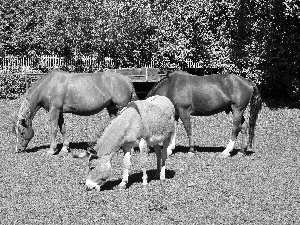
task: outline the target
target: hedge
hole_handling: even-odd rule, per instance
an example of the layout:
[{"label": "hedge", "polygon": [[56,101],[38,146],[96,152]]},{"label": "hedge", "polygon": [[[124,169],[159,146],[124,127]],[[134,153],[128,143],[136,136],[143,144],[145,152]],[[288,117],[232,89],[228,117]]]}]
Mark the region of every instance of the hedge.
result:
[{"label": "hedge", "polygon": [[[8,74],[6,75],[0,75],[0,99],[15,99],[20,97],[25,94],[26,90],[26,79],[24,74]],[[31,84],[32,83],[40,77],[41,76],[35,75],[37,76],[27,76],[27,82],[29,88]]]}]

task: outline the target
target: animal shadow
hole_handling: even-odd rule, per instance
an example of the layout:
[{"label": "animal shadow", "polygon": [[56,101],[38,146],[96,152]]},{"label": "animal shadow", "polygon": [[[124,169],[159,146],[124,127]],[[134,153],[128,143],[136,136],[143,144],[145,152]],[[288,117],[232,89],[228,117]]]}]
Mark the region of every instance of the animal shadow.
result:
[{"label": "animal shadow", "polygon": [[[94,142],[70,142],[69,147],[71,149],[81,149],[86,150],[94,146]],[[50,145],[40,145],[42,146],[38,146],[31,148],[26,149],[24,152],[28,153],[32,153],[37,152],[44,149],[50,148]],[[62,149],[63,145],[62,143],[58,144],[57,145],[57,152],[54,154],[59,154],[60,150]]]},{"label": "animal shadow", "polygon": [[[213,153],[222,152],[224,149],[224,147],[203,147],[195,146],[194,148],[195,152],[209,152]],[[183,153],[188,153],[189,151],[189,147],[187,146],[177,145],[173,151],[172,153],[175,154],[180,152]]]},{"label": "animal shadow", "polygon": [[[129,175],[128,179],[128,183],[126,187],[126,189],[130,188],[134,183],[140,183],[142,186],[142,179],[143,173],[141,172],[137,172],[139,173],[136,173]],[[101,187],[100,191],[111,190],[116,189],[118,186],[122,181],[122,179],[117,179],[119,180],[111,180],[104,183]],[[156,170],[154,169],[152,169],[147,171],[148,179],[148,183],[149,183],[154,180],[158,180],[160,179],[155,177]],[[175,171],[166,169],[165,173],[165,177],[166,179],[170,179],[174,178],[175,174]]]},{"label": "animal shadow", "polygon": [[[194,149],[196,153],[200,152],[215,153],[222,153],[220,152],[224,151],[225,147],[211,147],[203,146],[205,147],[195,146]],[[185,146],[177,145],[173,151],[172,150],[172,154],[175,154],[180,152],[183,153],[188,153],[189,151],[189,147]],[[242,149],[236,148],[232,151],[231,156],[235,156]],[[251,155],[255,152],[248,150],[247,149],[246,156]]]}]

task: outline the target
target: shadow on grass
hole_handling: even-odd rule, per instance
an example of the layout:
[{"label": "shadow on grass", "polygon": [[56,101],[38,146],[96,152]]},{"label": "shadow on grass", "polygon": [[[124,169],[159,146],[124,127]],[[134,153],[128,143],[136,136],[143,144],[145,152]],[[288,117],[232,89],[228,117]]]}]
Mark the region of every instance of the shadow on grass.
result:
[{"label": "shadow on grass", "polygon": [[[225,149],[225,147],[203,147],[195,146],[194,149],[196,153],[201,152],[216,153],[220,153],[224,151]],[[180,152],[183,153],[188,153],[189,151],[189,147],[185,146],[177,145],[173,151],[172,154],[175,154]],[[238,154],[239,151],[241,151],[241,149],[235,148],[231,154],[233,156],[237,154]],[[251,155],[255,152],[248,150],[247,149],[246,155]]]},{"label": "shadow on grass", "polygon": [[[224,149],[224,147],[203,147],[195,146],[194,148],[195,152],[213,152],[211,153],[216,152],[214,153],[218,152],[222,152]],[[190,147],[186,146],[177,145],[173,151],[173,154],[175,154],[179,152],[183,153],[187,153],[189,152],[189,148]]]},{"label": "shadow on grass", "polygon": [[[69,147],[71,149],[81,149],[86,150],[91,147],[93,147],[95,143],[93,142],[70,142]],[[50,145],[43,145],[39,146],[27,149],[23,152],[28,153],[38,152],[38,151],[50,148]],[[57,154],[59,153],[63,146],[63,144],[61,143],[57,145]]]},{"label": "shadow on grass", "polygon": [[[128,182],[126,189],[133,185],[135,183],[139,183],[142,187],[142,179],[143,173],[141,172],[137,172],[139,173],[136,173],[129,175]],[[116,189],[118,186],[122,181],[122,179],[117,179],[119,180],[110,180],[104,183],[101,187],[100,191],[111,190]],[[148,183],[149,183],[154,180],[158,180],[160,179],[155,177],[156,170],[152,169],[147,171],[148,179]],[[175,175],[175,171],[166,169],[165,174],[166,179],[172,179]]]}]

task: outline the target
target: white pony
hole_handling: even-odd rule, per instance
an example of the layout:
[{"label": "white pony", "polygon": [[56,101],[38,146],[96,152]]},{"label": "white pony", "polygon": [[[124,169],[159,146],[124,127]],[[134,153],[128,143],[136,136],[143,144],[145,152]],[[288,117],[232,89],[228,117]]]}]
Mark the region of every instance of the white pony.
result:
[{"label": "white pony", "polygon": [[[111,170],[111,161],[116,152],[122,147],[124,154],[124,169],[122,182],[118,185],[120,189],[125,189],[128,182],[128,177],[129,169],[131,164],[130,159],[131,150],[138,146],[140,149],[140,158],[143,174],[143,185],[147,185],[147,176],[145,166],[148,146],[153,146],[157,157],[157,169],[156,176],[163,180],[165,179],[165,164],[167,157],[175,147],[175,138],[176,134],[175,125],[175,109],[172,103],[167,97],[161,96],[154,96],[145,100],[140,100],[129,103],[127,107],[122,110],[120,115],[112,121],[104,131],[103,135],[98,139],[94,150],[89,151],[90,155],[88,167],[90,167],[86,181],[86,185],[89,190],[95,188],[99,191],[101,184],[109,177]],[[158,145],[163,141],[163,149]]]}]

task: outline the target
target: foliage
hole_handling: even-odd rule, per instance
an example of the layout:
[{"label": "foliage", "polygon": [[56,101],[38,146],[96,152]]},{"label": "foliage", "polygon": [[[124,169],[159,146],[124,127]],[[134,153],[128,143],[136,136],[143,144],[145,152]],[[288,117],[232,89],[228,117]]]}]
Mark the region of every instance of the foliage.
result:
[{"label": "foliage", "polygon": [[299,75],[300,69],[299,63],[300,59],[299,48],[300,36],[297,34],[300,27],[299,1],[286,0],[264,1],[241,0],[236,14],[235,13],[236,24],[235,28],[231,30],[231,34],[233,41],[233,49],[232,59],[239,68],[248,75],[254,75],[255,79],[261,83],[261,88],[265,98],[290,99],[298,102],[300,95]]},{"label": "foliage", "polygon": [[267,97],[273,96],[279,87],[275,87],[278,83],[285,91],[287,98],[300,99],[299,72],[300,48],[298,31],[300,27],[300,3],[296,0],[252,0],[226,1],[220,0],[214,1],[206,0],[202,1],[192,0],[133,0],[129,1],[107,0],[100,1],[90,0],[85,1],[73,0],[44,1],[40,0],[17,1],[3,0],[4,4],[0,5],[0,54],[17,54],[38,57],[42,54],[56,54],[67,58],[76,55],[93,55],[102,60],[106,57],[114,58],[117,67],[141,66],[152,58],[156,60],[156,67],[162,68],[171,67],[186,67],[185,60],[190,59],[196,62],[201,62],[203,67],[212,67],[223,68],[223,72],[233,72],[249,78],[262,86]]},{"label": "foliage", "polygon": [[[0,82],[0,99],[16,99],[23,95],[26,91],[26,83],[24,74],[9,74],[1,77]],[[27,79],[27,83],[28,87],[29,87],[31,83],[35,81],[37,78],[33,76],[28,76]]]},{"label": "foliage", "polygon": [[[163,0],[151,1],[119,1],[109,0],[100,2],[91,0],[83,2],[74,0],[70,1],[64,0],[54,1],[25,1],[27,2],[5,0],[9,4],[4,4],[1,10],[4,17],[1,23],[3,31],[0,35],[3,41],[2,48],[6,53],[23,54],[35,54],[56,53],[67,57],[73,54],[97,54],[99,58],[112,57],[121,64],[138,65],[155,57],[159,65],[167,59],[173,62],[181,62],[188,57],[196,61],[202,60],[206,64],[210,62],[210,56],[216,47],[215,36],[221,37],[220,32],[215,35],[210,29],[219,30],[212,26],[218,12],[228,6],[224,3],[218,2],[214,5],[208,1],[177,1],[173,0],[167,1]],[[221,7],[219,11],[215,12],[218,7]]]}]

